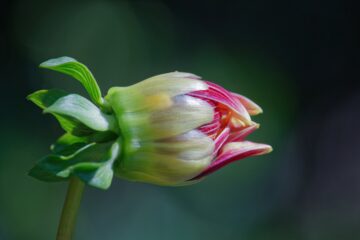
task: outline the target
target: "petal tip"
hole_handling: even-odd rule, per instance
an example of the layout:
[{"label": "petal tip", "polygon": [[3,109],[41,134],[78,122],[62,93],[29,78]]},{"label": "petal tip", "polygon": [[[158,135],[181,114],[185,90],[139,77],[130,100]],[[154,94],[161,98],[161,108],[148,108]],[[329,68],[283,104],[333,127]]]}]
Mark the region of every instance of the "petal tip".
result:
[{"label": "petal tip", "polygon": [[271,146],[267,144],[257,143],[252,143],[251,141],[251,144],[254,144],[252,148],[252,150],[256,150],[255,151],[252,155],[252,156],[256,156],[263,155],[267,154],[273,151],[273,150],[272,146]]},{"label": "petal tip", "polygon": [[255,115],[262,114],[264,112],[262,108],[261,107],[257,105],[257,108],[251,111],[250,114],[251,115]]},{"label": "petal tip", "polygon": [[256,115],[263,113],[263,109],[260,106],[250,99],[242,95],[236,93],[232,93],[232,95],[236,97],[240,102],[245,107],[249,114],[253,116]]},{"label": "petal tip", "polygon": [[267,154],[273,151],[273,150],[272,146],[268,145],[264,145],[267,147],[264,147],[264,149],[261,154],[262,155],[263,154]]}]

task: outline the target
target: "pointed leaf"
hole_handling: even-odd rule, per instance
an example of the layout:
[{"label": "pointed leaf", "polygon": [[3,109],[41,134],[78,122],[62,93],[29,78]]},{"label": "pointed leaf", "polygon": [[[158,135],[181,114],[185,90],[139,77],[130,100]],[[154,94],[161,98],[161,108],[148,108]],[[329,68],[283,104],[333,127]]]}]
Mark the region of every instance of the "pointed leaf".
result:
[{"label": "pointed leaf", "polygon": [[68,95],[68,93],[62,90],[54,89],[50,89],[52,90],[39,90],[27,96],[27,99],[31,101],[42,109],[44,109],[50,106],[54,103],[60,98]]},{"label": "pointed leaf", "polygon": [[78,177],[88,184],[97,188],[106,189],[110,186],[113,175],[113,164],[119,155],[120,153],[120,142],[116,141],[115,143],[105,143],[99,144],[93,143],[76,147],[74,145],[70,145],[71,151],[65,152],[64,151],[59,154],[52,154],[45,157],[30,170],[29,175],[40,180],[49,182],[54,181],[63,181],[74,175]]},{"label": "pointed leaf", "polygon": [[95,103],[100,106],[104,106],[104,101],[102,97],[101,91],[95,79],[89,69],[83,64],[79,62],[73,58],[64,56],[57,58],[48,60],[40,64],[40,68],[45,68],[57,71],[71,76],[78,80],[84,87],[90,96],[92,100]]},{"label": "pointed leaf", "polygon": [[65,151],[67,151],[68,147],[73,146],[77,144],[88,144],[94,142],[99,143],[103,143],[111,141],[114,141],[118,136],[114,133],[110,131],[105,131],[107,132],[95,132],[89,135],[81,137],[75,136],[70,133],[66,133],[61,136],[55,143],[51,145],[50,150],[55,154],[59,154]]},{"label": "pointed leaf", "polygon": [[44,110],[44,112],[49,113],[56,114],[73,118],[84,124],[90,128],[97,131],[116,131],[116,121],[113,115],[109,115],[104,113],[97,107],[91,102],[85,98],[79,95],[75,94],[70,94],[66,96],[61,98],[60,98],[53,104],[49,107]]},{"label": "pointed leaf", "polygon": [[[33,93],[26,98],[31,101],[42,109],[46,109],[52,105],[58,100],[63,97],[70,95],[64,91],[55,89],[49,90],[40,90]],[[52,113],[59,122],[62,127],[65,131],[77,136],[86,136],[91,134],[96,132],[90,128],[74,118],[67,116],[62,116],[56,113]]]},{"label": "pointed leaf", "polygon": [[62,154],[65,150],[66,152],[67,147],[76,144],[83,144],[87,143],[87,139],[84,137],[78,137],[73,135],[69,133],[66,133],[57,139],[56,143],[52,144],[50,148],[53,153],[56,154]]},{"label": "pointed leaf", "polygon": [[114,162],[120,153],[120,144],[116,141],[112,146],[108,153],[107,160],[99,166],[81,165],[80,164],[74,169],[74,173],[81,179],[90,185],[98,188],[105,189],[109,188],[111,184],[114,173],[112,168]]}]

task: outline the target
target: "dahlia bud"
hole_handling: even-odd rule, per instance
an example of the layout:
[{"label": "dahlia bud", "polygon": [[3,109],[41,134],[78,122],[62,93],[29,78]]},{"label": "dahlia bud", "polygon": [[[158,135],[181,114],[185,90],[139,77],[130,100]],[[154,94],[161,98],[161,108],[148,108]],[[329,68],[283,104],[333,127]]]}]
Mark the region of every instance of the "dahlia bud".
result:
[{"label": "dahlia bud", "polygon": [[69,94],[56,90],[43,90],[30,95],[29,99],[49,113],[55,116],[67,133],[60,138],[52,147],[53,154],[46,157],[31,170],[30,174],[39,179],[49,181],[63,180],[74,174],[90,185],[105,189],[110,186],[113,175],[129,180],[169,186],[184,185],[195,182],[233,161],[270,152],[272,148],[268,145],[250,142],[244,139],[260,126],[249,117],[263,112],[259,106],[244,96],[230,92],[213,83],[205,81],[192,73],[174,72],[155,76],[128,87],[112,87],[104,98],[101,97],[100,89],[89,70],[82,64],[71,58],[64,57],[45,62],[41,66],[72,75],[84,85],[93,102],[75,94]]}]

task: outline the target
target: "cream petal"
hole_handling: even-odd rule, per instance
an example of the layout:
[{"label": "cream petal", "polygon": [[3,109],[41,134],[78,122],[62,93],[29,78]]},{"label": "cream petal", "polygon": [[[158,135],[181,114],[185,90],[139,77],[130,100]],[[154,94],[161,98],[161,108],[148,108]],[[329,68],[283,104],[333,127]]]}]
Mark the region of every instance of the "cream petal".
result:
[{"label": "cream petal", "polygon": [[181,78],[186,78],[201,79],[201,77],[197,75],[191,73],[175,71],[173,72],[171,72],[163,74],[157,75],[150,78],[160,78],[158,77],[166,78],[170,78],[168,77],[172,78],[174,77]]},{"label": "cream petal", "polygon": [[129,113],[121,113],[117,115],[122,134],[131,138],[131,139],[152,140],[167,138],[181,134],[197,128],[212,121],[214,116],[214,109],[205,101],[189,96],[184,95],[173,98],[173,104],[169,108],[156,111],[141,111]]},{"label": "cream petal", "polygon": [[204,81],[198,80],[196,75],[184,73],[174,73],[164,74],[153,77],[150,78],[128,87],[114,87],[109,90],[106,100],[120,107],[122,112],[134,112],[147,109],[157,108],[157,105],[163,105],[161,100],[165,100],[165,102],[169,102],[168,100],[176,96],[186,94],[190,92],[204,90],[208,89],[208,85]]},{"label": "cream petal", "polygon": [[196,130],[192,130],[184,134],[169,138],[160,140],[152,141],[143,141],[140,143],[142,149],[147,149],[147,151],[151,151],[166,154],[170,154],[178,156],[184,160],[194,160],[203,158],[209,156],[213,155],[215,144],[213,140],[209,137],[200,131]]},{"label": "cream petal", "polygon": [[140,142],[131,144],[133,150],[129,151],[116,169],[118,175],[131,180],[149,182],[162,185],[178,185],[202,172],[211,162],[213,158],[214,141],[198,130],[194,130],[176,137],[157,141]]}]

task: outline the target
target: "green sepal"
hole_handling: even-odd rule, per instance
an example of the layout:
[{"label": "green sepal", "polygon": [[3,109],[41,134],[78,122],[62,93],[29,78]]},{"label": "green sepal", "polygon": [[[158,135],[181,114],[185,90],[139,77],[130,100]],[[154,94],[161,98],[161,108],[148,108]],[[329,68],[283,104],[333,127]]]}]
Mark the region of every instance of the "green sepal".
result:
[{"label": "green sepal", "polygon": [[82,143],[76,143],[69,145],[56,154],[50,154],[42,159],[30,170],[29,175],[40,180],[49,182],[66,180],[73,175],[78,177],[87,184],[102,189],[106,189],[110,187],[113,176],[113,164],[120,154],[120,141],[116,141],[112,143],[92,143],[88,144]]},{"label": "green sepal", "polygon": [[104,110],[109,111],[111,110],[102,97],[101,91],[94,77],[89,69],[83,64],[79,62],[73,58],[64,56],[58,58],[50,59],[40,64],[40,67],[43,68],[49,69],[70,75],[76,79],[81,83],[88,93],[93,102]]},{"label": "green sepal", "polygon": [[90,101],[83,97],[79,95],[75,94],[68,94],[68,95],[61,97],[48,107],[44,109],[44,113],[50,113],[59,115],[65,117],[69,117],[78,121],[82,123],[91,129],[98,131],[110,131],[117,132],[117,125],[115,117],[113,115],[105,114],[96,106]]}]

